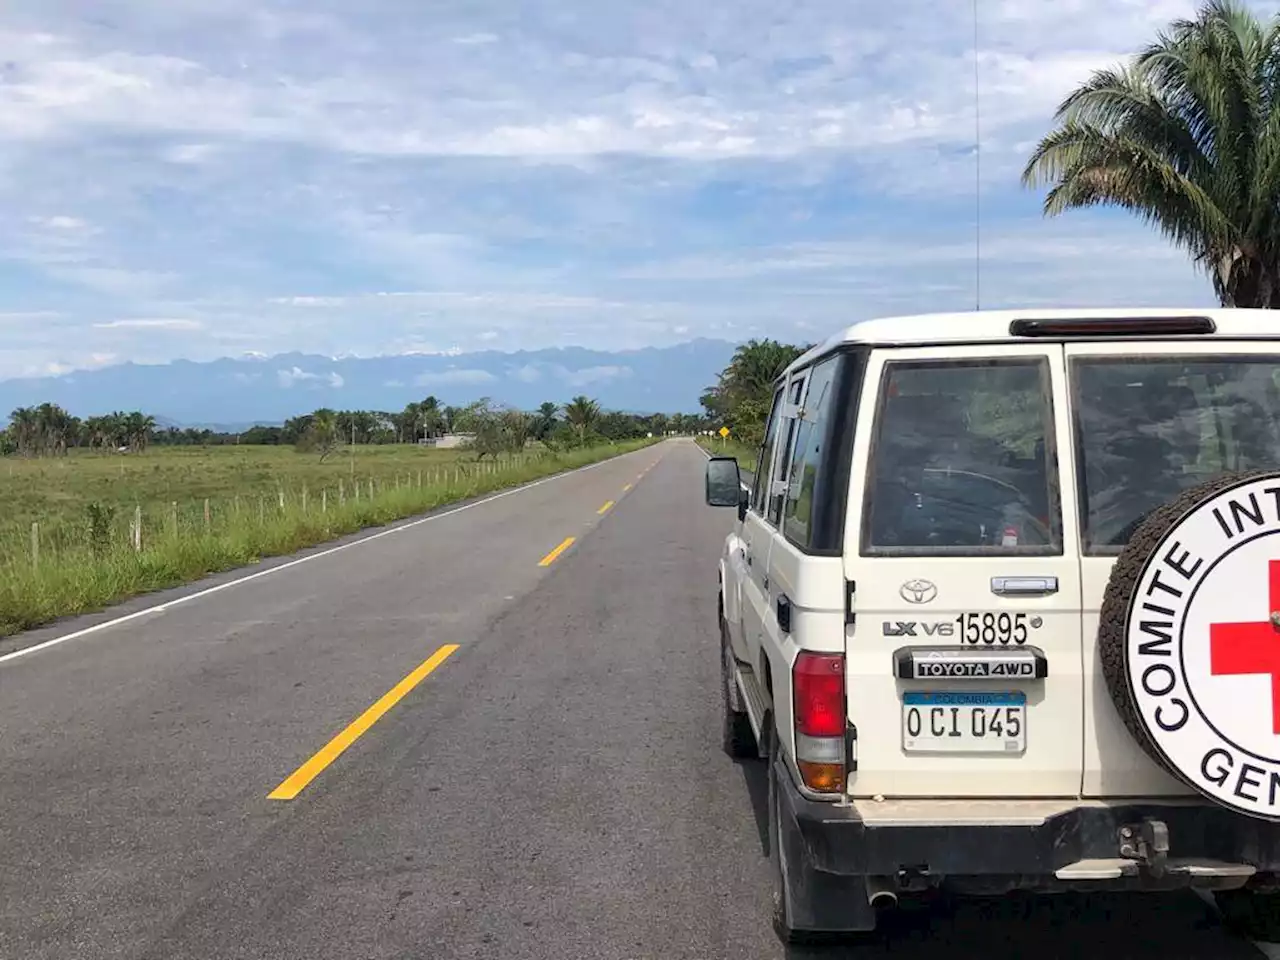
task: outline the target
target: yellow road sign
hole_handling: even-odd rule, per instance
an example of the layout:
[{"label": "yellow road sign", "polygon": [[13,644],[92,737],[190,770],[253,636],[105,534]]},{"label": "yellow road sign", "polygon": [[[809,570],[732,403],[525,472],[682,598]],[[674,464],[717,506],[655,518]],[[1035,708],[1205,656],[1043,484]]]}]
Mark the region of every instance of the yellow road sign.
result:
[{"label": "yellow road sign", "polygon": [[723,438],[727,438],[730,432],[729,428],[726,426],[722,426],[719,431],[719,435]]}]

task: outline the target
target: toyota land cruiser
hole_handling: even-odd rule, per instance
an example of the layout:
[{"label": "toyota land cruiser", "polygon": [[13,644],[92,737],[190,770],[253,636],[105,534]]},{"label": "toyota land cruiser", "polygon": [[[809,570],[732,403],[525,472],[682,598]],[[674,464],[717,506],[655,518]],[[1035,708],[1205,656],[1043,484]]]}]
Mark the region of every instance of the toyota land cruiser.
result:
[{"label": "toyota land cruiser", "polygon": [[733,757],[766,760],[776,927],[784,938],[875,929],[877,909],[933,887],[977,895],[1014,891],[1199,889],[1251,935],[1266,937],[1280,902],[1280,501],[1280,321],[1269,310],[1000,312],[879,319],[856,324],[795,360],[777,380],[752,489],[741,488],[736,460],[714,456],[707,464],[706,502],[738,509],[718,567],[725,748]]}]

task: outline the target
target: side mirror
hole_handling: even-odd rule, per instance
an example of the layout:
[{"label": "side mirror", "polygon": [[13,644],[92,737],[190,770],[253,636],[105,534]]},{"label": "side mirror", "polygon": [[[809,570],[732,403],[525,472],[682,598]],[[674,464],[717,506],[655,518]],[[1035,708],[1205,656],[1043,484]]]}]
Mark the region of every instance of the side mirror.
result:
[{"label": "side mirror", "polygon": [[742,502],[742,493],[739,467],[735,457],[713,457],[708,462],[706,468],[706,482],[705,497],[707,505],[719,507],[738,507]]}]

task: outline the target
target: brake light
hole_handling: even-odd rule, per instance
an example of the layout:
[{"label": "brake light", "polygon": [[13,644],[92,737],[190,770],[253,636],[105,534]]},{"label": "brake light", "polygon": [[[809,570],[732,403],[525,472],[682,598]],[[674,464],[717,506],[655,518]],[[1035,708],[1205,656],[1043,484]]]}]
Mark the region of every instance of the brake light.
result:
[{"label": "brake light", "polygon": [[1057,319],[1016,319],[1010,325],[1010,335],[1025,337],[1152,336],[1167,335],[1210,335],[1216,332],[1216,326],[1212,318],[1203,316],[1170,316],[1164,317],[1069,318]]},{"label": "brake light", "polygon": [[840,793],[844,788],[846,771],[845,760],[845,664],[843,654],[801,652],[794,663],[792,679],[796,762],[801,779],[810,790],[820,793]]},{"label": "brake light", "polygon": [[843,737],[845,726],[845,676],[843,655],[800,652],[793,667],[794,717],[796,732],[809,737]]}]

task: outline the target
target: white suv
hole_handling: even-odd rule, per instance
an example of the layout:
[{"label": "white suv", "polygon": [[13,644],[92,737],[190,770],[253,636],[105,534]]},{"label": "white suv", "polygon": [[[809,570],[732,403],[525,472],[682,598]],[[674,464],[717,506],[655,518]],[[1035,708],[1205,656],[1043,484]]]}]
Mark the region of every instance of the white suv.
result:
[{"label": "white suv", "polygon": [[739,509],[719,565],[725,748],[737,758],[767,758],[776,925],[783,937],[872,930],[878,907],[939,886],[965,895],[1016,890],[1211,890],[1227,917],[1253,936],[1269,937],[1265,923],[1280,903],[1280,717],[1280,315],[1265,310],[999,312],[879,319],[857,324],[796,360],[778,381],[753,484],[744,491],[734,459],[712,458],[707,468],[706,502]]}]

